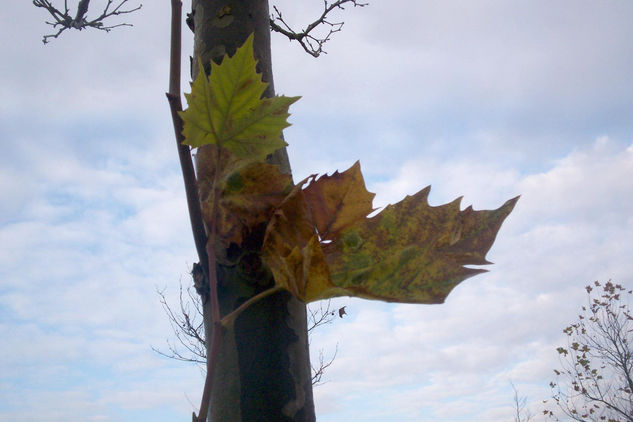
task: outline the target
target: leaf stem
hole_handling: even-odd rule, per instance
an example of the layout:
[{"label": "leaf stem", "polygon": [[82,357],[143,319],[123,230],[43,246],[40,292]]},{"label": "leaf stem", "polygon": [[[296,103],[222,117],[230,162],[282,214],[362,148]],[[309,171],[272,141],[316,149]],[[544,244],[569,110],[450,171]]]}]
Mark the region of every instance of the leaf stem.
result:
[{"label": "leaf stem", "polygon": [[221,323],[223,327],[228,327],[242,312],[255,303],[279,291],[284,289],[280,286],[274,286],[274,287],[267,289],[252,297],[243,303],[237,308],[230,313],[225,316],[221,319]]}]

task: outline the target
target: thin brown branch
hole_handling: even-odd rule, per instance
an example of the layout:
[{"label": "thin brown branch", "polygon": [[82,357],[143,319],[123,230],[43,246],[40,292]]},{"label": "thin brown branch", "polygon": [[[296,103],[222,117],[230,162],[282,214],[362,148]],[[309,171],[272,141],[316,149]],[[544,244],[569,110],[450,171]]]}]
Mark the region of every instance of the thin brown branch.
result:
[{"label": "thin brown branch", "polygon": [[207,370],[199,414],[196,416],[195,411],[192,415],[192,422],[206,422],[209,405],[212,392],[213,378],[215,370],[217,357],[219,353],[221,342],[222,344],[225,327],[218,321],[214,323],[211,341],[211,347],[209,352],[207,355]]},{"label": "thin brown branch", "polygon": [[142,8],[142,4],[130,9],[124,9],[122,8],[129,0],[123,0],[111,9],[115,0],[108,0],[104,9],[98,17],[90,20],[86,18],[87,13],[89,9],[90,0],[80,0],[77,6],[77,10],[74,17],[72,16],[66,0],[64,2],[64,7],[63,11],[56,8],[50,0],[33,0],[33,4],[37,7],[45,9],[53,19],[53,21],[44,21],[58,31],[56,33],[43,36],[43,43],[46,44],[52,39],[57,38],[67,29],[73,29],[82,30],[86,28],[92,28],[108,32],[115,28],[123,26],[133,26],[132,24],[126,23],[120,23],[111,25],[107,25],[103,22],[109,18],[116,16],[132,13]]},{"label": "thin brown branch", "polygon": [[[121,0],[121,2],[110,11],[109,9],[114,2],[114,0],[108,0],[108,1],[103,11],[100,16],[95,19],[91,21],[87,22],[87,26],[97,26],[101,29],[108,30],[108,28],[113,28],[119,26],[133,26],[130,24],[120,24],[112,26],[106,28],[101,26],[101,22],[109,17],[122,15],[132,13],[138,10],[143,6],[141,4],[135,8],[126,10],[121,10],[122,6],[129,0]],[[81,0],[84,1],[89,2],[89,0]]]},{"label": "thin brown branch", "polygon": [[206,250],[207,237],[202,217],[195,173],[189,147],[183,144],[184,138],[183,133],[183,122],[179,114],[182,108],[180,85],[181,73],[181,24],[182,4],[181,0],[172,0],[170,59],[169,91],[166,95],[170,106],[181,169],[183,177],[191,226],[199,262],[202,267],[204,277],[208,278],[208,258]]},{"label": "thin brown branch", "polygon": [[[326,0],[324,0],[323,11],[321,15],[304,29],[300,31],[294,30],[284,19],[282,14],[276,6],[273,7],[275,13],[270,16],[270,26],[272,31],[280,33],[285,36],[290,40],[294,40],[298,42],[306,52],[314,57],[318,57],[321,53],[326,54],[323,48],[324,44],[328,41],[334,33],[340,32],[345,22],[332,22],[328,20],[328,14],[335,9],[339,9],[344,10],[344,4],[350,4],[356,7],[364,7],[369,3],[362,3],[357,0],[338,0],[330,3]],[[314,35],[313,31],[320,26],[328,27],[326,35]]]},{"label": "thin brown branch", "polygon": [[201,365],[206,363],[206,360],[196,358],[192,357],[187,357],[179,354],[177,350],[168,342],[168,346],[170,350],[170,353],[166,353],[152,346],[152,351],[162,356],[172,359],[185,362],[195,363]]},{"label": "thin brown branch", "polygon": [[[182,4],[181,0],[172,0],[170,56],[170,70],[169,91],[167,95],[170,106],[180,162],[184,181],[191,224],[195,243],[200,263],[198,267],[194,267],[193,275],[196,287],[205,302],[208,297],[213,313],[213,328],[210,346],[206,356],[206,374],[201,403],[198,416],[193,411],[192,422],[201,422],[206,421],[213,383],[213,377],[216,362],[223,336],[224,330],[220,322],[219,307],[217,295],[217,277],[214,250],[209,253],[207,249],[209,242],[202,218],[196,180],[189,147],[183,144],[183,122],[178,112],[182,110],[180,87],[181,34]],[[210,237],[212,245],[215,234],[215,224],[211,224]],[[202,268],[202,274],[196,274],[196,268]],[[201,275],[202,281],[198,279]]]},{"label": "thin brown branch", "polygon": [[[207,355],[207,369],[200,408],[198,417],[194,412],[192,416],[192,422],[206,422],[209,403],[213,388],[213,377],[220,348],[223,339],[224,327],[221,321],[220,311],[217,287],[218,289],[216,258],[214,249],[217,224],[216,217],[216,211],[218,208],[218,197],[217,193],[218,185],[218,172],[214,172],[212,187],[214,193],[211,211],[212,218],[209,229],[209,238],[206,245],[208,261],[208,292],[212,317],[213,325],[211,341]],[[221,155],[218,150],[215,166],[219,168],[219,160]],[[172,3],[179,0],[172,0]]]},{"label": "thin brown branch", "polygon": [[89,6],[90,0],[81,0],[78,4],[77,9],[77,11],[76,15],[74,19],[75,25],[85,20],[84,17],[88,10]]}]

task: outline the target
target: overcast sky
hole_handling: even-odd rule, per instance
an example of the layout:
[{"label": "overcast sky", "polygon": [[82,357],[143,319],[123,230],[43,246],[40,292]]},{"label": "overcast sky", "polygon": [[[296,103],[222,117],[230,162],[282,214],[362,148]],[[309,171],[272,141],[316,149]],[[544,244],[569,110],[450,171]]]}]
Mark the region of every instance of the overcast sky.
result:
[{"label": "overcast sky", "polygon": [[[444,305],[398,305],[344,298],[334,304],[347,307],[347,316],[313,335],[312,352],[338,353],[315,397],[319,422],[366,421],[511,422],[513,381],[536,414],[548,396],[564,325],[573,321],[584,300],[584,284],[612,279],[632,288],[633,284],[633,2],[616,0],[441,0],[374,1],[366,8],[348,8],[335,18],[347,23],[326,47],[328,54],[314,60],[298,46],[273,33],[273,63],[277,93],[304,96],[291,110],[293,126],[284,132],[296,181],[310,173],[343,170],[359,159],[378,207],[432,184],[430,203],[436,206],[463,195],[462,207],[495,208],[520,193],[522,199],[504,224],[488,257],[494,264],[488,273],[466,280],[453,291]],[[151,351],[173,337],[155,291],[164,288],[172,301],[195,259],[167,103],[169,1],[152,0],[128,20],[136,26],[106,33],[89,31],[67,33],[44,47],[40,38],[48,31],[43,11],[25,0],[5,2],[1,11],[0,120],[0,422],[63,421],[187,421],[199,401],[204,377],[197,367],[164,359]],[[304,26],[322,7],[318,0],[276,2],[289,20]],[[191,49],[191,35],[185,32],[183,64]]]}]

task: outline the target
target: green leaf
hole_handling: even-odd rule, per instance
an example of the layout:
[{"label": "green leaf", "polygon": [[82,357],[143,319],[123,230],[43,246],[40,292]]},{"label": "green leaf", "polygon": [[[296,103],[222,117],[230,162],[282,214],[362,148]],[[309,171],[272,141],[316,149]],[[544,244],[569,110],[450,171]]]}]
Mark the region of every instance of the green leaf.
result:
[{"label": "green leaf", "polygon": [[239,158],[248,158],[260,160],[287,144],[281,139],[281,131],[287,127],[288,107],[301,97],[292,97],[278,96],[271,98],[261,98],[268,84],[261,81],[261,77],[256,71],[256,62],[253,55],[253,36],[251,35],[232,57],[225,57],[220,66],[212,61],[210,76],[207,77],[201,64],[197,78],[192,84],[191,94],[185,94],[188,102],[188,109],[180,113],[184,123],[183,133],[185,138],[184,143],[194,147],[198,147],[209,144],[219,145],[229,150]]}]

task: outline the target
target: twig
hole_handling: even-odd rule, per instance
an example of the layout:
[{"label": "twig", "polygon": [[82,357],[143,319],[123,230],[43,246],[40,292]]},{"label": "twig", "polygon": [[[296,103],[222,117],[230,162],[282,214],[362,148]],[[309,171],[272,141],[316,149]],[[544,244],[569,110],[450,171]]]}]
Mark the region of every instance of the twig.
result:
[{"label": "twig", "polygon": [[[304,29],[298,32],[292,29],[289,24],[285,21],[281,13],[277,7],[273,6],[275,13],[270,16],[270,24],[271,30],[282,34],[289,38],[290,41],[294,40],[298,41],[305,51],[314,57],[318,57],[321,53],[326,54],[322,46],[327,42],[334,33],[340,32],[345,22],[330,22],[327,18],[328,14],[336,8],[344,10],[343,4],[350,3],[355,7],[364,7],[369,3],[362,3],[357,0],[338,0],[331,3],[325,0],[322,15],[311,23]],[[324,25],[329,27],[328,33],[324,36],[320,38],[311,34],[312,31],[320,25]]]},{"label": "twig", "polygon": [[[213,378],[217,357],[222,340],[224,329],[220,323],[219,306],[217,294],[217,276],[214,250],[207,252],[207,247],[214,244],[215,224],[211,224],[210,234],[208,239],[201,214],[197,185],[189,148],[183,144],[184,138],[182,133],[183,122],[178,113],[182,108],[180,88],[181,30],[181,24],[182,4],[181,0],[171,0],[172,14],[171,18],[170,72],[169,91],[166,95],[169,101],[184,181],[190,218],[195,244],[202,268],[208,282],[199,284],[208,286],[208,296],[203,291],[201,295],[204,301],[207,296],[211,301],[210,305],[213,313],[213,327],[209,352],[206,357],[206,374],[199,414],[192,413],[192,422],[206,422],[209,403],[212,390]],[[217,205],[214,200],[214,210]]]},{"label": "twig", "polygon": [[[162,356],[181,361],[202,364],[206,363],[207,354],[203,323],[203,316],[201,294],[202,289],[208,291],[208,286],[195,287],[200,296],[195,294],[191,288],[183,289],[181,281],[179,293],[179,313],[175,313],[167,301],[164,291],[157,290],[161,304],[168,318],[173,331],[178,341],[186,350],[188,354],[182,353],[176,345],[171,343],[167,339],[168,352],[152,347],[153,351]],[[316,328],[333,322],[337,312],[340,316],[345,307],[338,308],[332,308],[331,300],[317,302],[319,304],[308,308],[308,333],[311,334]],[[223,317],[221,321],[225,328],[231,325],[240,313],[256,302],[282,289],[273,287],[262,292],[248,300],[229,314]],[[333,362],[337,354],[338,346],[330,359],[326,360],[323,348],[319,352],[319,366],[312,366],[312,385],[321,385],[321,380],[326,370]],[[187,292],[188,300],[183,297],[183,290]]]},{"label": "twig", "polygon": [[515,414],[514,418],[515,422],[530,422],[532,419],[532,414],[527,407],[527,397],[520,397],[517,389],[512,380],[510,383],[512,387],[514,394],[513,400],[514,402],[514,410]]},{"label": "twig", "polygon": [[[308,307],[309,317],[309,322],[308,333],[311,334],[314,329],[324,325],[331,324],[335,318],[337,312],[341,318],[344,313],[345,306],[337,309],[332,309],[330,300],[327,301],[324,307],[323,301],[319,302],[318,308]],[[319,349],[319,362],[318,366],[311,365],[311,382],[313,386],[317,386],[323,383],[321,380],[325,373],[326,369],[330,367],[336,358],[338,351],[338,343],[334,352],[330,359],[326,360],[323,349]],[[309,338],[309,344],[311,344],[311,335]]]},{"label": "twig", "polygon": [[324,301],[318,301],[318,309],[312,306],[308,305],[309,319],[309,325],[307,329],[308,333],[322,325],[330,324],[333,321],[335,312],[331,308],[331,300],[327,299],[325,306],[323,305]]},{"label": "twig", "polygon": [[311,383],[313,386],[317,386],[323,383],[321,380],[324,374],[326,369],[330,367],[334,361],[338,352],[338,345],[337,343],[336,348],[334,353],[330,359],[326,361],[324,357],[323,349],[319,350],[319,364],[318,368],[311,365],[312,373],[311,379]]},{"label": "twig", "polygon": [[[164,352],[156,348],[152,347],[153,351],[160,355],[181,361],[191,362],[203,365],[206,361],[206,345],[204,337],[204,333],[203,316],[200,310],[201,306],[200,298],[194,295],[191,288],[187,288],[186,291],[189,298],[186,302],[183,298],[183,288],[181,281],[179,295],[179,312],[175,314],[167,301],[164,291],[156,289],[160,298],[160,302],[168,318],[173,331],[178,341],[188,352],[190,356],[186,356],[180,352],[179,348],[167,341],[169,352]],[[190,311],[192,306],[195,310],[194,312]]]},{"label": "twig", "polygon": [[105,25],[104,21],[109,18],[115,16],[132,13],[142,8],[142,4],[132,9],[122,9],[123,5],[129,0],[123,0],[111,9],[115,0],[107,0],[105,7],[99,16],[89,21],[86,17],[91,0],[80,0],[77,6],[77,11],[74,18],[71,16],[67,1],[68,0],[64,0],[64,8],[63,12],[58,9],[52,4],[50,0],[33,0],[33,4],[37,7],[44,8],[53,17],[53,22],[45,21],[47,25],[51,25],[54,29],[60,27],[56,33],[43,36],[43,44],[48,43],[50,38],[58,38],[66,29],[74,29],[81,30],[85,28],[93,28],[108,32],[117,27],[134,25],[127,23],[122,23],[111,25]]},{"label": "twig", "polygon": [[171,34],[169,91],[166,95],[170,106],[178,152],[184,183],[191,226],[199,262],[202,267],[204,277],[208,278],[208,259],[206,250],[207,238],[202,217],[195,173],[189,147],[183,144],[184,139],[183,130],[183,122],[178,112],[182,110],[180,83],[181,71],[180,65],[181,53],[181,20],[182,2],[178,0],[172,0]]},{"label": "twig", "polygon": [[[209,353],[207,355],[207,370],[199,414],[196,416],[195,411],[192,415],[192,422],[205,422],[207,418],[208,409],[213,387],[213,378],[220,347],[223,340],[225,330],[242,312],[255,303],[283,289],[282,287],[276,286],[268,289],[252,297],[220,320],[219,306],[217,295],[217,279],[216,273],[213,269],[215,266],[214,254],[209,253],[210,261],[210,286],[211,304],[213,311],[213,323],[214,323]],[[212,226],[210,238],[213,239],[215,234],[214,223]],[[324,370],[331,364],[334,358],[326,366],[320,365]]]},{"label": "twig", "polygon": [[213,380],[217,358],[223,338],[224,332],[224,328],[219,321],[214,321],[214,323],[209,353],[207,355],[207,369],[201,402],[199,413],[196,417],[195,411],[192,415],[192,422],[206,422],[209,405],[212,392]]},{"label": "twig", "polygon": [[[192,418],[192,422],[205,422],[207,418],[207,414],[210,400],[213,388],[213,377],[225,328],[221,322],[218,294],[217,287],[218,289],[216,258],[214,249],[217,225],[217,221],[216,212],[218,208],[218,197],[217,193],[218,185],[218,171],[215,171],[213,176],[212,189],[214,193],[211,211],[212,218],[209,229],[209,237],[206,245],[208,261],[208,292],[212,317],[213,326],[210,346],[207,355],[207,368],[200,409],[198,417],[193,413]],[[219,168],[220,164],[219,160],[221,155],[218,149],[216,156],[215,169]],[[172,4],[178,0],[172,0]]]}]

